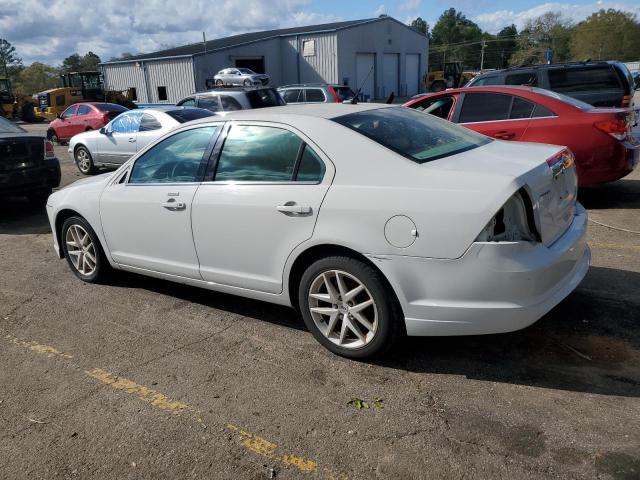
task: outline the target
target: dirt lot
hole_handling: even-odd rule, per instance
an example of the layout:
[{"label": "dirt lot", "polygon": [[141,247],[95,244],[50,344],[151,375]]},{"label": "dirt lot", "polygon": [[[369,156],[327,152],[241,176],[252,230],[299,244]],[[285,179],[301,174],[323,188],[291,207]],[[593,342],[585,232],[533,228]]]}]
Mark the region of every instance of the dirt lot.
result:
[{"label": "dirt lot", "polygon": [[[378,363],[359,363],[335,357],[316,344],[292,310],[123,273],[108,285],[83,285],[53,253],[46,216],[17,200],[0,207],[0,478],[146,478],[222,478],[229,479],[294,478],[361,479],[460,478],[590,478],[640,479],[640,236],[590,223],[589,239],[593,250],[593,265],[581,286],[541,321],[519,333],[489,336],[406,340],[395,354]],[[640,170],[626,179],[606,186],[579,192],[594,221],[640,232]],[[57,147],[65,185],[81,177],[63,147]],[[354,398],[366,400],[371,408],[358,408],[348,402]]]}]

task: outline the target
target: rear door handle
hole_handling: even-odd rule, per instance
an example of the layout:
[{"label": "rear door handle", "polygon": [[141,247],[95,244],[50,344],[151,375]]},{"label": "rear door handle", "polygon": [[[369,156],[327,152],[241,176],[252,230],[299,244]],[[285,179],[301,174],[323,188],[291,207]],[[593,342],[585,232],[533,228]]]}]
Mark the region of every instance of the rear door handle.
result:
[{"label": "rear door handle", "polygon": [[514,132],[504,131],[500,131],[495,134],[495,137],[501,139],[507,140],[511,139],[515,137],[515,133]]},{"label": "rear door handle", "polygon": [[284,213],[299,214],[310,214],[312,210],[310,206],[305,206],[294,204],[290,204],[288,203],[283,205],[279,205],[276,207],[277,211]]},{"label": "rear door handle", "polygon": [[161,204],[162,206],[163,207],[167,209],[172,211],[176,211],[185,210],[186,208],[186,204],[182,202],[177,202],[172,198],[167,201]]}]

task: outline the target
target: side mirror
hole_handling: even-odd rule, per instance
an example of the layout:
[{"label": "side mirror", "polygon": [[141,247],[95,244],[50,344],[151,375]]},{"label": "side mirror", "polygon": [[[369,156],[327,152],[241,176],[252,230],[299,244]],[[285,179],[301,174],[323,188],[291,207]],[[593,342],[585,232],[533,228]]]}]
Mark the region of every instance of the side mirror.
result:
[{"label": "side mirror", "polygon": [[105,135],[107,135],[107,131],[105,127],[101,127],[103,128],[100,128],[99,133]]}]

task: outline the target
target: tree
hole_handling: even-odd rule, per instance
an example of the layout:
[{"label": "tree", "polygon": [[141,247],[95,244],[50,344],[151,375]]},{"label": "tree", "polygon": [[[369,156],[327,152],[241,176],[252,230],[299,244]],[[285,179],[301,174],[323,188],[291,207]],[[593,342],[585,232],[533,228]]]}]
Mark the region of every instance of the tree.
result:
[{"label": "tree", "polygon": [[30,66],[25,68],[19,73],[15,82],[15,91],[21,94],[29,95],[43,91],[57,86],[58,82],[58,69],[39,62],[33,62]]},{"label": "tree", "polygon": [[637,60],[640,56],[640,25],[634,13],[611,9],[605,10],[601,9],[585,19],[576,26],[571,33],[570,46],[574,58],[584,60],[588,59],[609,60],[617,59],[623,61]]},{"label": "tree", "polygon": [[546,63],[547,48],[551,49],[553,57],[552,62],[560,62],[568,60],[571,56],[569,42],[572,25],[569,19],[565,19],[560,12],[548,12],[536,18],[527,20],[518,40],[518,48],[511,57],[510,61],[511,65],[539,63]]},{"label": "tree", "polygon": [[420,17],[417,18],[411,22],[410,27],[418,32],[419,32],[425,35],[429,36],[429,26],[427,22],[423,19]]},{"label": "tree", "polygon": [[81,67],[83,71],[93,71],[98,70],[98,66],[101,62],[100,57],[96,54],[90,51],[81,59]]},{"label": "tree", "polygon": [[466,65],[477,69],[480,65],[480,58],[482,31],[479,26],[464,16],[461,12],[457,12],[454,8],[450,8],[441,15],[431,31],[432,45],[430,54],[434,60],[433,64],[436,70],[441,68],[443,63],[451,61],[458,61]]},{"label": "tree", "polygon": [[128,59],[134,56],[135,55],[129,52],[124,52],[119,55],[121,56],[114,56],[109,59],[109,61],[113,61],[124,60]]},{"label": "tree", "polygon": [[497,35],[496,50],[499,60],[496,68],[506,68],[509,64],[509,60],[516,50],[517,48],[517,40],[518,32],[516,26],[513,24],[503,28]]},{"label": "tree", "polygon": [[10,76],[10,67],[20,67],[22,63],[22,59],[16,55],[16,50],[14,46],[9,42],[5,39],[0,38],[0,66],[2,69],[3,76],[8,77]]},{"label": "tree", "polygon": [[62,61],[61,70],[64,73],[72,72],[77,71],[82,71],[82,59],[78,53],[74,53],[67,57]]}]

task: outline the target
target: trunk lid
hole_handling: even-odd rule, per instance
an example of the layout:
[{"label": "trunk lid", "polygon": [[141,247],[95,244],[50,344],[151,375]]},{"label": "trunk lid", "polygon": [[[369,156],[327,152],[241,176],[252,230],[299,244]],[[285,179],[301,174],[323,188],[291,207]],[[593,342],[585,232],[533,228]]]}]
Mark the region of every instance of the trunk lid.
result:
[{"label": "trunk lid", "polygon": [[21,170],[42,166],[44,157],[44,140],[42,137],[23,135],[10,136],[4,135],[0,135],[0,171],[5,172]]}]

